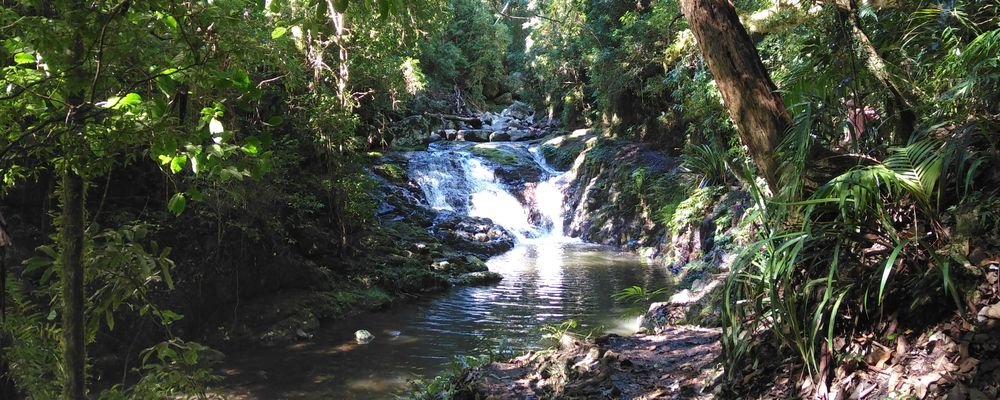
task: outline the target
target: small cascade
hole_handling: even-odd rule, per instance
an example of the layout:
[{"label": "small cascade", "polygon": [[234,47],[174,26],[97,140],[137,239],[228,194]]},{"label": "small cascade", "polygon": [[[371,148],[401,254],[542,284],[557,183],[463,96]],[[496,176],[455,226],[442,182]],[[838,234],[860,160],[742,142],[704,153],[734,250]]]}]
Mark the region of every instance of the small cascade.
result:
[{"label": "small cascade", "polygon": [[535,206],[544,219],[550,222],[549,236],[553,238],[564,238],[565,232],[564,226],[565,214],[564,206],[565,200],[565,189],[569,184],[567,173],[558,171],[547,163],[539,145],[535,145],[528,149],[534,161],[546,172],[547,178],[538,183],[535,189]]},{"label": "small cascade", "polygon": [[511,178],[521,178],[516,172],[503,174],[497,172],[503,167],[496,162],[480,156],[472,151],[473,145],[468,143],[437,142],[430,145],[428,150],[409,153],[409,176],[422,190],[431,208],[442,211],[489,219],[512,232],[518,240],[558,237],[563,237],[563,194],[564,180],[560,179],[563,175],[547,164],[536,146],[530,147],[526,144],[513,143],[502,146],[479,145],[508,155],[530,169],[542,173],[530,174],[532,178],[537,177],[538,181],[513,179],[517,182],[511,183]]}]

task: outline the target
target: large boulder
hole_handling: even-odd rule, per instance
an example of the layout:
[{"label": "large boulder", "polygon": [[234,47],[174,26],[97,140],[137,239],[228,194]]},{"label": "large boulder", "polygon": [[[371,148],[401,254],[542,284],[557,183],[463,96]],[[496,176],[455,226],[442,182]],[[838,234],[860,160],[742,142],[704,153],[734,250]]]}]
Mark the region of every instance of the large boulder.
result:
[{"label": "large boulder", "polygon": [[533,109],[528,105],[522,102],[518,101],[514,101],[511,105],[506,108],[501,114],[501,116],[509,117],[514,119],[521,120],[528,120],[533,114]]},{"label": "large boulder", "polygon": [[463,141],[480,142],[488,142],[490,138],[491,131],[483,129],[468,129],[466,130],[460,130],[457,132],[457,136],[455,140]]},{"label": "large boulder", "polygon": [[514,130],[511,130],[508,132],[510,141],[521,141],[533,139],[537,136],[530,130],[526,129],[518,129]]},{"label": "large boulder", "polygon": [[502,253],[512,248],[514,244],[514,237],[512,233],[488,219],[471,217],[454,214],[447,214],[439,217],[432,229],[433,233],[447,244],[458,250],[466,252],[485,258]]},{"label": "large boulder", "polygon": [[490,135],[489,140],[491,142],[510,141],[512,140],[512,136],[507,132],[501,132],[494,132]]},{"label": "large boulder", "polygon": [[673,294],[667,302],[652,303],[641,321],[641,326],[653,332],[657,332],[667,326],[673,325],[686,324],[706,326],[721,326],[721,317],[718,302],[724,288],[723,278],[717,276],[694,280],[689,289],[683,289]]},{"label": "large boulder", "polygon": [[431,122],[422,116],[412,116],[399,121],[395,124],[392,130],[391,148],[398,150],[406,150],[425,147],[429,142],[429,134],[431,131]]}]

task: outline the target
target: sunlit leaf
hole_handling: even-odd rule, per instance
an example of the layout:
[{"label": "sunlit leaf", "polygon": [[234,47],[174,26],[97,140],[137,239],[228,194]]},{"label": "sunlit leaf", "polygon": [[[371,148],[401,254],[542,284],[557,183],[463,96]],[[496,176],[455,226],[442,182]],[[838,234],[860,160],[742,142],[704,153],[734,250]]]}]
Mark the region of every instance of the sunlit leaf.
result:
[{"label": "sunlit leaf", "polygon": [[241,149],[248,154],[255,155],[259,152],[260,141],[258,138],[251,136],[246,139],[245,143]]},{"label": "sunlit leaf", "polygon": [[178,173],[182,171],[184,166],[187,162],[187,156],[183,155],[178,156],[173,158],[170,165],[171,171],[174,173]]},{"label": "sunlit leaf", "polygon": [[142,99],[140,95],[133,92],[134,93],[129,93],[118,101],[114,108],[119,109],[141,103]]},{"label": "sunlit leaf", "polygon": [[21,52],[23,53],[18,53],[14,55],[14,60],[16,64],[34,64],[36,61],[34,56],[30,54]]},{"label": "sunlit leaf", "polygon": [[223,126],[221,122],[215,118],[212,118],[209,124],[209,129],[210,133],[215,134],[220,134],[224,132],[224,130]]},{"label": "sunlit leaf", "polygon": [[284,27],[277,27],[272,30],[271,35],[271,39],[277,39],[285,35],[288,29]]}]

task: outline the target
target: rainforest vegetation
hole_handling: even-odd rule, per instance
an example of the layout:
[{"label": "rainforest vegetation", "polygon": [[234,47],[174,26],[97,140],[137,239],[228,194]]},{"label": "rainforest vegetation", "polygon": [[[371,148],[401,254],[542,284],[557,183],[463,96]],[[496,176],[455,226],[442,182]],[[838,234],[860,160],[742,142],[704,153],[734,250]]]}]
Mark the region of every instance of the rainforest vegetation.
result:
[{"label": "rainforest vegetation", "polygon": [[[998,398],[1000,346],[1000,3],[996,0],[529,0],[1,0],[0,16],[0,399],[152,399],[217,397],[219,351],[312,339],[316,326],[458,285],[495,283],[484,261],[513,247],[520,236],[479,217],[443,217],[425,208],[400,206],[415,184],[403,155],[440,141],[493,142],[524,140],[541,146],[542,157],[558,170],[571,170],[585,188],[604,194],[559,210],[570,223],[549,221],[565,234],[653,258],[650,269],[719,271],[723,282],[705,307],[719,333],[718,373],[703,394],[727,398]],[[512,187],[539,180],[530,156],[477,146],[471,153],[496,166],[497,179]],[[476,398],[465,377],[428,381],[434,387],[417,396]],[[651,301],[664,290],[634,288],[622,298]],[[682,245],[712,232],[713,243],[682,251]],[[927,357],[908,356],[916,346]]]}]

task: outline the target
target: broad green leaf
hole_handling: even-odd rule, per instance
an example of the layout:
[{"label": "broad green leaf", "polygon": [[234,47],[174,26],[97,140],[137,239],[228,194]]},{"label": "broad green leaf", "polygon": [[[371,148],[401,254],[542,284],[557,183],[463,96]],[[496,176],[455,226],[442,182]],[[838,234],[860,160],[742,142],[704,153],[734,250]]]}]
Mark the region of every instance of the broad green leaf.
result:
[{"label": "broad green leaf", "polygon": [[288,29],[284,27],[277,27],[272,30],[271,35],[271,39],[277,39],[285,35]]},{"label": "broad green leaf", "polygon": [[234,86],[240,89],[245,91],[251,89],[252,85],[250,78],[248,74],[245,70],[237,70],[232,73],[230,79]]},{"label": "broad green leaf", "polygon": [[112,106],[116,109],[119,109],[141,103],[142,99],[140,95],[133,92],[134,93],[129,93],[125,96],[117,101],[118,102]]},{"label": "broad green leaf", "polygon": [[208,151],[208,155],[209,154],[213,156],[222,158],[223,156],[223,150],[221,145],[217,144],[212,144],[207,147]]},{"label": "broad green leaf", "polygon": [[246,139],[242,150],[248,154],[255,155],[259,153],[259,149],[260,141],[257,137],[251,136]]},{"label": "broad green leaf", "polygon": [[178,173],[182,171],[184,166],[187,162],[187,155],[180,155],[172,159],[171,164],[171,171],[174,173]]},{"label": "broad green leaf", "polygon": [[168,15],[163,18],[163,22],[169,27],[174,30],[177,30],[179,26],[178,21],[172,16]]},{"label": "broad green leaf", "polygon": [[279,125],[284,122],[284,118],[279,116],[273,116],[269,118],[268,119],[266,123],[266,124],[271,125]]},{"label": "broad green leaf", "polygon": [[230,166],[224,168],[219,171],[220,177],[223,181],[230,180],[230,179],[241,180],[243,179],[244,175],[239,169],[234,166]]},{"label": "broad green leaf", "polygon": [[203,194],[199,189],[195,187],[190,187],[186,192],[187,196],[193,201],[197,202],[202,200],[204,196],[203,195]]},{"label": "broad green leaf", "polygon": [[168,201],[168,210],[178,216],[184,211],[186,207],[187,201],[183,193],[177,193]]},{"label": "broad green leaf", "polygon": [[21,52],[23,53],[18,53],[14,55],[14,60],[16,64],[33,64],[37,61],[34,56],[30,54]]},{"label": "broad green leaf", "polygon": [[197,364],[198,356],[197,352],[193,351],[185,351],[183,354],[183,358],[184,362],[188,365],[193,365]]}]

